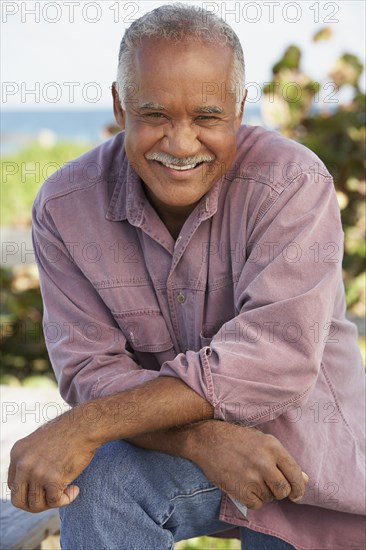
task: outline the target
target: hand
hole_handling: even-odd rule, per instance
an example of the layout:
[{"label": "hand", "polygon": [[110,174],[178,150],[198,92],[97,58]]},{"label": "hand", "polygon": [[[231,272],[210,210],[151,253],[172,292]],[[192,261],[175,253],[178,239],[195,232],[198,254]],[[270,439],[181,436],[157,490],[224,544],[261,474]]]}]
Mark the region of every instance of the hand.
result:
[{"label": "hand", "polygon": [[80,490],[74,485],[69,485],[86,467],[94,455],[96,448],[82,435],[83,431],[78,429],[77,420],[70,411],[41,427],[28,436],[18,441],[11,450],[11,460],[8,477],[8,485],[11,490],[11,500],[13,505],[30,512],[39,512],[46,509],[64,506],[70,504],[77,496]]},{"label": "hand", "polygon": [[275,499],[281,500],[287,497],[296,502],[303,497],[305,486],[309,479],[296,462],[277,439],[273,436],[265,434],[254,428],[248,428],[220,421],[210,420],[200,424],[196,437],[195,451],[192,460],[198,464],[209,479],[224,492],[244,504],[251,509],[259,509],[266,502],[270,502]]},{"label": "hand", "polygon": [[[181,380],[170,377],[161,377],[131,389],[84,403],[65,413],[15,444],[11,452],[11,461],[8,478],[8,485],[12,492],[12,503],[16,506],[30,512],[39,512],[49,508],[64,506],[72,502],[79,493],[78,487],[69,485],[86,467],[94,455],[97,448],[108,441],[131,438],[146,433],[213,417],[213,407]],[[131,403],[138,412],[138,421],[129,421],[123,412],[130,409]],[[93,414],[90,418],[90,406]]]}]

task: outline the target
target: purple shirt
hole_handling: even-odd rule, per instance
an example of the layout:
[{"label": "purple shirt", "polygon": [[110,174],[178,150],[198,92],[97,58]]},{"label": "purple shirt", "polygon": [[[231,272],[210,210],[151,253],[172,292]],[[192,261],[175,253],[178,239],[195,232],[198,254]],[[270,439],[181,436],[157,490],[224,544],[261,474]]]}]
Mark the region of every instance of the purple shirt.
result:
[{"label": "purple shirt", "polygon": [[305,147],[259,127],[242,127],[238,135],[238,150],[234,164],[200,201],[174,240],[146,198],[141,182],[127,160],[123,145],[123,133],[68,164],[46,181],[35,200],[33,232],[44,303],[44,328],[48,349],[63,397],[70,403],[81,402],[130,388],[161,375],[180,378],[215,407],[215,418],[254,426],[277,437],[310,477],[303,501],[296,504],[287,500],[270,503],[244,517],[227,496],[223,496],[220,519],[280,537],[300,549],[363,549],[362,517],[365,510],[364,491],[364,371],[358,347],[356,329],[346,318],[341,266],[343,239],[339,210],[331,177],[319,159]]}]

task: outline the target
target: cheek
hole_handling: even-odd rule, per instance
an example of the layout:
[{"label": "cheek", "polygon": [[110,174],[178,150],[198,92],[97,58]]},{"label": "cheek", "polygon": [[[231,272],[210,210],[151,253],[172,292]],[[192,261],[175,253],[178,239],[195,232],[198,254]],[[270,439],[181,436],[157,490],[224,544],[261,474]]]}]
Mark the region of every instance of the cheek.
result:
[{"label": "cheek", "polygon": [[230,161],[235,157],[237,146],[235,136],[227,135],[225,137],[221,136],[221,138],[216,140],[210,143],[206,142],[209,149],[215,154],[216,158],[225,161],[225,160]]},{"label": "cheek", "polygon": [[237,133],[233,127],[229,126],[218,126],[218,127],[207,129],[201,128],[199,134],[198,139],[209,149],[214,152],[216,156],[227,156],[228,152],[233,151],[235,155],[236,145],[236,137]]},{"label": "cheek", "polygon": [[126,123],[125,138],[125,145],[126,151],[134,154],[135,155],[142,155],[151,150],[151,148],[155,146],[163,136],[161,129],[143,124],[135,121],[129,124]]}]

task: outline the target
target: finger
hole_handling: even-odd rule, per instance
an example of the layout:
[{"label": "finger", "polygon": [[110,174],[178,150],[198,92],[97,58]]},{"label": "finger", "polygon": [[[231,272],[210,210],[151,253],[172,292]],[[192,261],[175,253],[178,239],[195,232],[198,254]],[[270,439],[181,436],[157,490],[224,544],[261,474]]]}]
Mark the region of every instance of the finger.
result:
[{"label": "finger", "polygon": [[12,499],[13,505],[33,513],[37,513],[48,509],[60,507],[68,505],[76,498],[79,493],[79,488],[76,486],[72,486],[66,487],[63,492],[57,483],[48,483],[44,488],[40,483],[32,482],[27,486],[23,486],[23,490],[16,493]]},{"label": "finger", "polygon": [[56,506],[54,502],[49,506],[52,507],[63,507],[68,505],[75,500],[78,495],[80,490],[77,486],[67,486],[64,491],[60,494],[56,504]]},{"label": "finger", "polygon": [[[299,502],[304,496],[306,484],[308,483],[309,479],[309,477],[303,472],[301,472],[301,484],[298,485],[292,484],[292,489],[290,494],[288,498],[292,501],[295,502]],[[294,490],[295,486],[298,491]]]},{"label": "finger", "polygon": [[288,497],[291,492],[291,486],[290,484],[279,469],[276,469],[276,471],[271,472],[271,479],[264,479],[267,486],[276,500],[281,500]]},{"label": "finger", "polygon": [[66,484],[62,484],[55,482],[48,482],[45,486],[45,498],[46,504],[48,508],[55,508],[64,505],[64,491],[66,488]]},{"label": "finger", "polygon": [[35,513],[45,510],[47,508],[45,500],[45,493],[43,488],[40,483],[33,481],[29,483],[27,494],[26,496],[28,511]]},{"label": "finger", "polygon": [[54,483],[48,485],[46,489],[46,502],[48,508],[62,507],[68,505],[75,500],[79,493],[80,489],[76,485],[72,485],[65,487],[61,487]]},{"label": "finger", "polygon": [[69,504],[74,501],[79,494],[80,490],[78,486],[74,485],[70,485],[65,489],[64,494],[67,497],[68,501],[66,504]]},{"label": "finger", "polygon": [[240,495],[239,500],[245,504],[249,509],[259,509],[263,505],[263,501],[260,496],[263,491],[259,483],[253,482],[246,483],[242,491],[240,491]]},{"label": "finger", "polygon": [[252,509],[255,510],[260,509],[263,505],[263,501],[259,498],[257,494],[253,493],[248,493],[244,502],[248,509]]},{"label": "finger", "polygon": [[16,478],[10,485],[11,495],[11,502],[15,507],[23,509],[28,511],[28,502],[27,498],[28,490],[28,484],[24,482],[18,482]]},{"label": "finger", "polygon": [[11,461],[8,471],[7,482],[8,488],[11,489],[14,482],[15,477],[16,473],[16,469],[14,465],[13,461]]},{"label": "finger", "polygon": [[304,483],[304,489],[302,493],[299,497],[293,498],[290,493],[289,497],[293,502],[297,502],[303,499],[305,488],[306,486],[309,481],[309,477],[305,472],[301,472],[303,481]]},{"label": "finger", "polygon": [[270,490],[264,483],[258,481],[256,482],[251,482],[247,484],[246,483],[244,495],[241,495],[242,498],[252,498],[255,494],[255,500],[259,499],[263,502],[272,502],[274,499],[272,492]]},{"label": "finger", "polygon": [[271,502],[274,500],[274,496],[269,487],[264,483],[260,484],[257,484],[257,486],[256,490],[253,490],[253,492],[263,503],[266,502]]},{"label": "finger", "polygon": [[302,471],[300,467],[292,457],[287,453],[287,455],[280,458],[277,463],[278,467],[290,485],[291,487],[291,491],[288,497],[291,500],[296,502],[302,499],[304,494],[305,488],[305,480],[302,475]]}]

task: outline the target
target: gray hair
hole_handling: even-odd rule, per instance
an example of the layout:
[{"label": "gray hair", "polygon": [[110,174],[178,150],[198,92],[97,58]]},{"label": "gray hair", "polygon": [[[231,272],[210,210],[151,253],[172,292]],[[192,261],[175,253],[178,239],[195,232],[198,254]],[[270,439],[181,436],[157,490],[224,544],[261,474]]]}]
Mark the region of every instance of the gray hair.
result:
[{"label": "gray hair", "polygon": [[214,14],[197,6],[192,6],[182,3],[160,6],[144,15],[138,19],[126,30],[120,45],[118,70],[117,75],[117,89],[121,104],[125,108],[127,94],[134,91],[133,75],[134,69],[134,51],[142,42],[146,38],[164,39],[171,42],[178,43],[188,38],[198,42],[228,45],[232,48],[234,56],[234,63],[231,83],[236,89],[237,112],[240,112],[240,104],[244,94],[245,68],[243,51],[238,37],[234,31],[225,21]]}]

